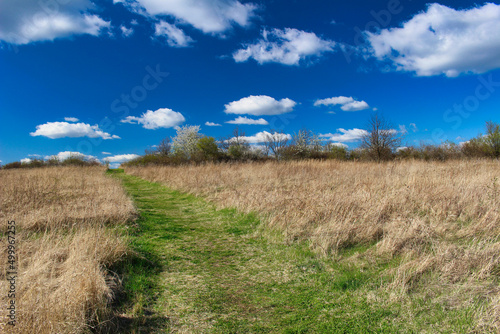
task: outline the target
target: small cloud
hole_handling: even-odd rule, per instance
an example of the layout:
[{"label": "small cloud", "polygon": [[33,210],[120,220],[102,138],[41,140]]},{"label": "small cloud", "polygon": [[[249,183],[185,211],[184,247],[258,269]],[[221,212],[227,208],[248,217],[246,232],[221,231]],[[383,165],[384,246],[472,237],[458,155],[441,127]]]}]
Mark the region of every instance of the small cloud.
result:
[{"label": "small cloud", "polygon": [[246,114],[255,116],[270,115],[278,115],[291,112],[297,103],[290,99],[286,98],[279,100],[279,101],[271,97],[263,95],[258,96],[250,96],[230,103],[225,105],[225,114]]},{"label": "small cloud", "polygon": [[359,141],[365,136],[369,134],[366,130],[354,128],[354,129],[347,130],[342,128],[339,128],[335,134],[321,134],[320,137],[335,142],[343,143],[346,142],[354,142]]},{"label": "small cloud", "polygon": [[340,97],[335,97],[324,99],[317,100],[314,104],[314,106],[321,106],[340,105],[342,110],[350,112],[355,111],[359,111],[368,109],[369,105],[364,101],[358,101],[351,97],[339,96]]},{"label": "small cloud", "polygon": [[168,45],[172,47],[178,47],[176,48],[186,47],[190,46],[194,41],[191,37],[185,34],[184,31],[176,26],[165,21],[161,21],[155,24],[155,36],[160,37],[165,37]]},{"label": "small cloud", "polygon": [[100,152],[104,155],[110,155],[113,153],[105,152]]},{"label": "small cloud", "polygon": [[418,132],[418,128],[415,123],[410,123],[410,125],[409,126],[411,131],[415,133],[416,132]]},{"label": "small cloud", "polygon": [[66,137],[74,138],[81,137],[97,138],[101,138],[105,140],[114,139],[120,139],[120,137],[105,132],[100,129],[98,125],[93,125],[82,123],[54,122],[47,122],[46,124],[38,125],[36,127],[36,131],[29,134],[32,136],[42,136],[47,137],[51,139],[56,139]]},{"label": "small cloud", "polygon": [[142,114],[141,117],[129,116],[120,122],[124,123],[137,124],[142,124],[144,129],[148,129],[155,130],[161,128],[174,128],[179,125],[183,123],[185,120],[184,116],[180,113],[167,108],[162,108],[155,111],[148,110],[147,112]]},{"label": "small cloud", "polygon": [[26,164],[31,162],[33,160],[29,158],[23,158],[25,159],[21,159],[20,162],[22,163],[26,163]]},{"label": "small cloud", "polygon": [[399,130],[399,132],[404,135],[406,135],[408,132],[408,130],[407,130],[405,125],[399,125],[400,132]]},{"label": "small cloud", "polygon": [[126,162],[135,159],[139,157],[139,155],[135,154],[125,154],[121,155],[117,155],[109,157],[104,158],[103,160],[108,162],[113,163]]},{"label": "small cloud", "polygon": [[[257,144],[266,142],[269,138],[269,137],[273,137],[277,139],[284,139],[291,140],[292,138],[293,137],[289,134],[277,133],[278,132],[271,133],[266,131],[262,131],[252,136],[246,136],[240,137],[240,140],[242,140],[250,144]],[[233,139],[229,139],[228,142],[231,142],[234,138]]]},{"label": "small cloud", "polygon": [[89,160],[94,160],[98,161],[99,160],[95,157],[90,155],[86,155],[79,152],[63,151],[65,152],[59,152],[58,154],[50,156],[45,156],[45,160],[55,159],[61,161],[63,161],[69,158],[79,158]]},{"label": "small cloud", "polygon": [[263,118],[257,119],[257,120],[246,117],[239,116],[239,117],[234,120],[232,120],[225,123],[231,124],[246,125],[268,125],[269,123],[265,120]]},{"label": "small cloud", "polygon": [[64,117],[64,120],[68,122],[78,122],[79,120],[78,118],[72,117]]},{"label": "small cloud", "polygon": [[132,28],[128,28],[123,25],[121,25],[120,28],[123,37],[129,37],[134,33],[134,29],[131,27]]},{"label": "small cloud", "polygon": [[206,122],[205,125],[211,127],[215,127],[222,126],[222,125],[217,123],[211,122]]}]

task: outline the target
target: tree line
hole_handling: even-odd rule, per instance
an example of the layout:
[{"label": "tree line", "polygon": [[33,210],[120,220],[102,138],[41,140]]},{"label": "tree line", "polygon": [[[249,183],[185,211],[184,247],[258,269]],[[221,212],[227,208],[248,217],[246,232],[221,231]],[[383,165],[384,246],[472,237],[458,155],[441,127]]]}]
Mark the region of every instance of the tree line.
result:
[{"label": "tree line", "polygon": [[270,160],[287,161],[292,160],[315,159],[325,160],[330,159],[368,161],[386,161],[398,159],[412,159],[440,161],[455,159],[478,158],[500,158],[500,124],[493,122],[486,122],[485,134],[481,134],[467,142],[460,144],[456,144],[450,141],[437,145],[423,143],[418,146],[402,146],[404,134],[395,130],[391,124],[379,115],[375,114],[370,119],[361,140],[361,145],[355,149],[350,149],[345,145],[339,143],[327,142],[312,130],[302,129],[289,136],[282,131],[274,131],[266,132],[259,145],[252,145],[248,142],[245,132],[238,128],[234,129],[232,135],[218,139],[200,134],[200,126],[188,126],[178,127],[175,137],[163,139],[156,147],[146,150],[145,155],[123,164],[129,166],[173,164],[240,161],[265,161]]}]

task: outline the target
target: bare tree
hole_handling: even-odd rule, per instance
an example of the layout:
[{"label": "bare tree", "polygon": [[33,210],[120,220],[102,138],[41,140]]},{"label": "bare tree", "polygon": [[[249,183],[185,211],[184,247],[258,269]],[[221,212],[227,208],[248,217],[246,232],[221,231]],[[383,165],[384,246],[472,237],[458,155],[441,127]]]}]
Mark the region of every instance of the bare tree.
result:
[{"label": "bare tree", "polygon": [[490,153],[493,157],[500,158],[500,124],[491,121],[487,121],[489,122],[486,122],[486,135],[483,137],[486,144],[488,145]]},{"label": "bare tree", "polygon": [[367,132],[362,138],[361,148],[366,150],[371,158],[380,161],[390,159],[393,153],[401,144],[401,133],[394,129],[392,125],[381,116],[375,113],[369,120],[367,128]]},{"label": "bare tree", "polygon": [[277,132],[273,130],[270,130],[270,133],[266,133],[265,138],[264,146],[268,152],[272,152],[276,159],[280,161],[282,150],[287,144],[289,140],[289,136],[282,132],[284,131]]},{"label": "bare tree", "polygon": [[167,156],[170,154],[172,144],[171,146],[171,143],[170,138],[166,137],[167,138],[162,139],[158,145],[156,149],[156,152],[158,155]]}]

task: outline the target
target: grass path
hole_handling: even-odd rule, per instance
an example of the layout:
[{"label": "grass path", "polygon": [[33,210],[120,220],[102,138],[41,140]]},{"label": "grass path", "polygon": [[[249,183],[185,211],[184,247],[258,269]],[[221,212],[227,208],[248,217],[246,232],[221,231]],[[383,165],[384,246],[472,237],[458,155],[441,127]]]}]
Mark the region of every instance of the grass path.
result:
[{"label": "grass path", "polygon": [[122,180],[125,187],[136,203],[140,216],[130,235],[133,247],[145,257],[123,264],[124,282],[128,302],[123,305],[123,314],[132,321],[131,332],[158,333],[370,333],[418,332],[401,323],[399,307],[377,305],[366,292],[381,284],[380,275],[374,272],[384,269],[379,266],[365,272],[340,264],[318,259],[304,244],[285,245],[279,236],[262,227],[254,216],[240,214],[233,210],[219,210],[199,198],[172,190],[160,185],[127,175],[120,171],[109,172]]}]

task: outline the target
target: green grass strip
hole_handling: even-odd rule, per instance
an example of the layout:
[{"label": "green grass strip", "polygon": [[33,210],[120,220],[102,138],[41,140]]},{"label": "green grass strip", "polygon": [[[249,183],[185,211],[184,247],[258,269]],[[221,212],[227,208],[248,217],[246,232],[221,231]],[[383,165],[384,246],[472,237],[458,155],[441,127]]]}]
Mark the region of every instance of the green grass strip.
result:
[{"label": "green grass strip", "polygon": [[411,322],[405,321],[404,310],[398,304],[376,301],[373,292],[383,283],[381,273],[390,264],[386,263],[362,270],[355,266],[319,258],[303,243],[288,245],[275,233],[262,226],[255,215],[245,215],[231,209],[218,210],[200,198],[172,190],[164,186],[124,174],[122,170],[107,172],[120,179],[137,206],[140,216],[130,234],[132,246],[139,256],[122,263],[118,271],[122,276],[126,295],[122,304],[123,317],[129,319],[127,332],[140,333],[162,333],[177,332],[200,333],[419,333],[425,328],[427,332],[466,332],[470,325],[467,316],[430,306],[423,307],[432,310]]}]

